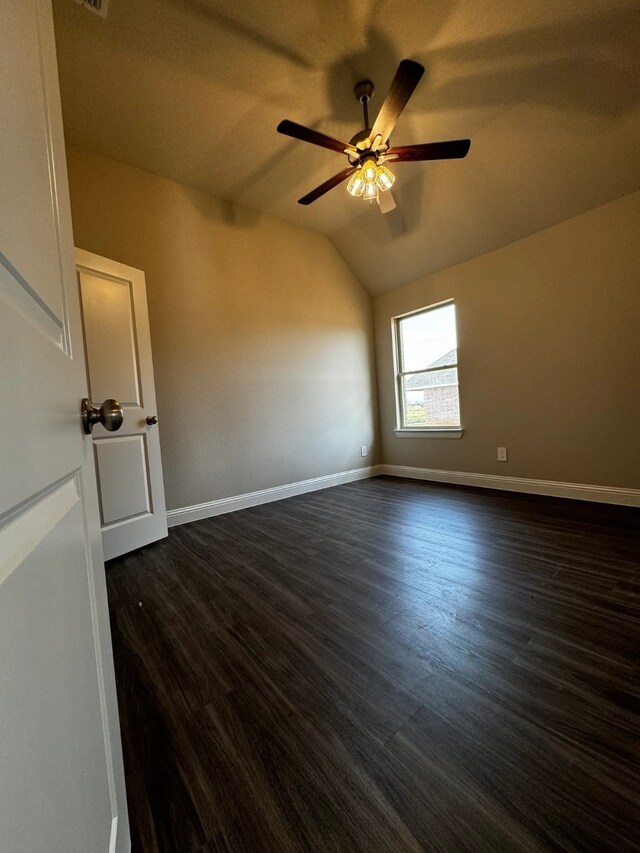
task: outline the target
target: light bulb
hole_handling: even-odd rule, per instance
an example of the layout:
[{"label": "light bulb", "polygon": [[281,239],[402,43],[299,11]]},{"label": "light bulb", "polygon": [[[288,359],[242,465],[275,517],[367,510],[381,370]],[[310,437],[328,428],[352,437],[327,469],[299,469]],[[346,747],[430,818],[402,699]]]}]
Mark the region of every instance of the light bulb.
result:
[{"label": "light bulb", "polygon": [[361,173],[362,169],[358,169],[352,176],[347,185],[347,190],[351,195],[356,197],[362,195],[365,184]]},{"label": "light bulb", "polygon": [[368,200],[376,200],[378,197],[378,189],[377,185],[375,181],[371,183],[366,183],[364,188],[363,197]]},{"label": "light bulb", "polygon": [[374,159],[375,158],[367,158],[362,166],[362,176],[365,184],[375,184],[377,173],[378,168]]},{"label": "light bulb", "polygon": [[383,191],[389,190],[392,186],[395,180],[395,176],[385,165],[379,165],[377,169],[376,181],[379,188]]}]

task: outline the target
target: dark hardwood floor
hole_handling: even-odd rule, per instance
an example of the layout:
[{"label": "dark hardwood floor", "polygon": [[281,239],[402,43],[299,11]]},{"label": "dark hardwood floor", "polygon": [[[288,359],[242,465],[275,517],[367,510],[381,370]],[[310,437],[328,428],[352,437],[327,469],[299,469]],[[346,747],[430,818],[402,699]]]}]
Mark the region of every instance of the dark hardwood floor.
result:
[{"label": "dark hardwood floor", "polygon": [[377,477],[172,529],[169,539],[108,564],[108,579],[134,852],[293,851],[522,851],[545,850],[614,851],[640,850],[639,794],[640,646],[640,510]]}]

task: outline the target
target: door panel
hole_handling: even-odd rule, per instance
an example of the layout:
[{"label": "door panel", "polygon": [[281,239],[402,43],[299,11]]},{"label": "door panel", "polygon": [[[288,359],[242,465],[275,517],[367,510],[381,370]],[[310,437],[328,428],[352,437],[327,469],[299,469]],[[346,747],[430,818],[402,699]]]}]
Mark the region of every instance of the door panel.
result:
[{"label": "door panel", "polygon": [[0,618],[3,660],[0,670],[0,695],[2,699],[2,775],[12,772],[4,781],[10,783],[10,806],[3,815],[1,833],[2,849],[12,853],[56,850],[108,851],[113,821],[94,640],[84,532],[85,518],[76,474],[20,513],[14,521],[0,530],[0,551],[3,555]]},{"label": "door panel", "polygon": [[142,407],[143,403],[140,385],[138,352],[134,324],[132,282],[81,271],[79,275],[83,312],[87,360],[90,367],[88,373],[91,398],[97,402],[113,396],[125,407]]},{"label": "door panel", "polygon": [[[94,440],[94,447],[98,477],[102,522],[104,526],[151,514],[153,510],[148,477],[148,459],[146,435],[129,435]],[[130,483],[126,490],[121,487],[124,482]]]},{"label": "door panel", "polygon": [[[71,467],[80,468],[84,446],[71,426],[64,399],[72,381],[82,385],[81,366],[71,359],[70,321],[66,303],[64,271],[68,272],[73,250],[66,184],[66,172],[50,7],[41,0],[29,0],[23,3],[2,3],[0,23],[0,250],[0,335],[3,357],[0,361],[0,387],[10,390],[12,406],[4,405],[0,414],[0,469],[3,478],[0,493],[0,517],[53,481],[63,478]],[[48,443],[42,440],[45,429],[44,420],[34,416],[34,407],[46,405],[46,434],[55,440],[58,451],[53,458]]]},{"label": "door panel", "polygon": [[51,8],[47,0],[26,0],[0,4],[0,385],[3,391],[0,425],[0,843],[3,853],[120,853],[130,848],[106,595],[91,444],[80,426],[80,400],[86,393],[79,301],[75,276]]},{"label": "door panel", "polygon": [[[51,75],[51,46],[48,42],[48,28],[37,3],[28,0],[24,3],[3,3],[0,35],[0,54],[2,65],[2,133],[0,137],[0,161],[13,167],[2,171],[2,199],[11,199],[11,204],[2,206],[0,217],[0,232],[2,236],[2,251],[18,281],[36,298],[41,308],[61,326],[63,322],[64,307],[59,238],[52,208],[56,190],[53,152],[50,145],[45,144],[49,130],[49,108],[56,109],[55,94],[42,85],[42,76]],[[38,233],[38,252],[31,251],[24,241],[24,233]],[[53,94],[53,103],[48,103],[48,94]],[[41,192],[44,187],[50,188],[50,193]]]},{"label": "door panel", "polygon": [[158,426],[148,424],[146,418],[157,413],[144,272],[97,255],[77,249],[76,264],[81,295],[88,379],[92,400],[97,404],[110,397],[116,398],[124,410],[124,424],[116,435],[97,425],[93,433],[95,460],[100,496],[103,547],[107,560],[165,537],[168,533]]}]

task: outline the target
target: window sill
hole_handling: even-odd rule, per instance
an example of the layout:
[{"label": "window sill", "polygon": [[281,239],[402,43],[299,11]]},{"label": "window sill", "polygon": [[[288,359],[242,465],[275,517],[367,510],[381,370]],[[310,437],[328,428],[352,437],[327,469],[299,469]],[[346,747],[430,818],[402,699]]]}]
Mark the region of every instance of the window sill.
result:
[{"label": "window sill", "polygon": [[395,429],[394,433],[397,438],[434,438],[459,439],[463,436],[464,430],[461,426],[458,428],[413,428]]}]

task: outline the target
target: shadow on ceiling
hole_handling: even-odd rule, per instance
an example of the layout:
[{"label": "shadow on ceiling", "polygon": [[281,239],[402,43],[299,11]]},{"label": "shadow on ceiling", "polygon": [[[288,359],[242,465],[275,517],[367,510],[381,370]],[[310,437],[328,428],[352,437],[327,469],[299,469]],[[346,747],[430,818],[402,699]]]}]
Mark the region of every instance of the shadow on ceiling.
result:
[{"label": "shadow on ceiling", "polygon": [[[455,0],[438,0],[415,7],[414,32],[424,33],[424,50],[408,54],[424,64],[427,72],[399,124],[397,138],[400,143],[433,141],[406,137],[403,132],[412,128],[407,116],[426,117],[438,111],[470,111],[468,134],[472,139],[480,118],[470,115],[475,108],[506,108],[522,104],[538,105],[554,111],[588,114],[603,119],[603,128],[635,107],[640,97],[640,25],[636,6],[574,17],[495,36],[471,39],[440,48],[428,46],[459,8]],[[315,0],[318,15],[331,20],[332,45],[326,45],[326,35],[301,44],[289,44],[281,34],[287,29],[277,18],[267,30],[205,0],[170,0],[174,4],[188,6],[219,28],[255,47],[272,54],[291,66],[300,84],[300,99],[305,99],[305,85],[317,85],[317,71],[322,70],[330,115],[310,122],[310,126],[322,130],[324,121],[353,122],[354,132],[362,125],[361,111],[351,92],[359,79],[372,78],[377,88],[371,111],[372,121],[384,98],[397,65],[407,51],[392,40],[382,27],[391,10],[378,0],[362,15],[357,4],[346,0]],[[289,192],[292,181],[305,172],[306,144],[282,139],[282,147],[238,182],[230,193],[235,197],[253,188],[260,193],[261,179],[268,178],[270,196],[277,200]],[[421,198],[428,192],[424,170],[397,191],[399,209],[384,216],[392,235],[407,233],[418,225]],[[168,62],[185,62],[186,52],[158,44]],[[326,151],[326,178],[343,168],[339,158]],[[236,57],[218,55],[207,72],[227,62],[232,70]],[[315,204],[330,204],[334,190]],[[239,139],[236,144],[255,145],[253,138]],[[331,59],[332,47],[343,52]],[[300,185],[301,194],[313,188]],[[192,69],[194,56],[187,58]],[[213,145],[211,157],[218,156]],[[235,82],[242,89],[242,78]]]}]

